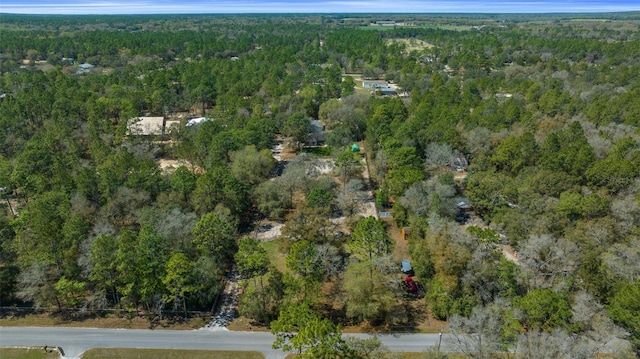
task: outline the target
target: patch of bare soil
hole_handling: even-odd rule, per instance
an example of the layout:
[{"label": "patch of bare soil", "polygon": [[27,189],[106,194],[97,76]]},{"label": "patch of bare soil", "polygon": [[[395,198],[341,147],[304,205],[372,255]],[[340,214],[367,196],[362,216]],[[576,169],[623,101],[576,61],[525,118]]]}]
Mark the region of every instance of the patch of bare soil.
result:
[{"label": "patch of bare soil", "polygon": [[389,225],[389,231],[391,238],[395,244],[393,253],[393,257],[398,263],[398,268],[400,268],[400,260],[405,259],[411,259],[409,255],[408,246],[408,240],[403,238],[401,231],[401,228],[398,228],[394,221],[386,221]]},{"label": "patch of bare soil", "polygon": [[260,325],[256,325],[251,319],[244,317],[238,317],[226,327],[232,331],[244,331],[263,332],[267,332],[271,330],[268,327]]},{"label": "patch of bare soil", "polygon": [[252,237],[264,242],[272,241],[279,237],[281,234],[282,227],[284,226],[284,223],[279,222],[271,220],[266,219],[258,222],[254,231],[251,235]]},{"label": "patch of bare soil", "polygon": [[519,260],[518,254],[514,249],[514,248],[509,245],[502,245],[502,252],[506,259],[515,263],[518,264]]},{"label": "patch of bare soil", "polygon": [[177,160],[161,159],[157,162],[165,174],[170,174],[174,172],[178,167],[184,166],[188,169],[195,174],[204,174],[204,169],[194,164],[193,164],[186,160]]},{"label": "patch of bare soil", "polygon": [[277,139],[277,143],[272,149],[272,153],[274,158],[278,161],[288,161],[297,156],[297,152],[295,149],[291,148],[285,144],[285,139],[278,137]]},{"label": "patch of bare soil", "polygon": [[468,174],[466,170],[462,170],[464,171],[455,171],[453,172],[454,176],[454,179],[456,182],[464,180],[467,176]]}]

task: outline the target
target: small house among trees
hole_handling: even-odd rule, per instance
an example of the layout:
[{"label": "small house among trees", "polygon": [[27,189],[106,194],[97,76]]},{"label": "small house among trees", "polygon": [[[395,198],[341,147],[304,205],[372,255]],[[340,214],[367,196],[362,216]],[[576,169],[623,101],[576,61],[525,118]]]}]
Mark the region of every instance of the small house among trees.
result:
[{"label": "small house among trees", "polygon": [[135,117],[128,121],[127,135],[146,136],[160,136],[169,132],[172,127],[177,127],[181,124],[179,120],[167,120],[163,117]]},{"label": "small house among trees", "polygon": [[311,131],[307,138],[307,143],[305,144],[312,146],[316,146],[321,144],[325,142],[327,132],[325,127],[320,121],[316,120],[310,120],[311,126],[310,125]]},{"label": "small house among trees", "polygon": [[452,162],[452,168],[453,168],[457,171],[462,171],[466,169],[468,167],[469,163],[465,156],[464,155],[460,153],[456,153],[453,157]]},{"label": "small house among trees", "polygon": [[79,75],[83,75],[91,73],[91,71],[95,69],[95,65],[93,65],[88,63],[85,63],[78,65],[78,69],[77,74]]},{"label": "small house among trees", "polygon": [[362,87],[365,89],[371,89],[375,90],[386,89],[390,88],[390,84],[386,81],[376,80],[363,80],[362,83]]},{"label": "small house among trees", "polygon": [[382,88],[376,91],[382,96],[396,96],[397,94],[396,90],[393,88]]}]

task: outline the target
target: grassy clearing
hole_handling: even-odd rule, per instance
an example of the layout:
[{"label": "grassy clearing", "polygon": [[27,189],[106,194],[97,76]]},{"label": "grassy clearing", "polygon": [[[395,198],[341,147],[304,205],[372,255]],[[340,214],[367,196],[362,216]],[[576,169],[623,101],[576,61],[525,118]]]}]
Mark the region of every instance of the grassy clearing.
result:
[{"label": "grassy clearing", "polygon": [[265,359],[264,354],[253,351],[221,351],[199,350],[178,350],[156,349],[135,349],[113,348],[99,348],[92,349],[84,353],[82,359],[154,359],[158,358],[167,359],[181,359],[183,358],[198,359]]},{"label": "grassy clearing", "polygon": [[282,272],[287,272],[286,263],[286,254],[282,253],[279,243],[281,240],[277,239],[269,242],[262,242],[261,244],[266,251],[272,265]]},{"label": "grassy clearing", "polygon": [[606,19],[592,18],[594,19],[586,18],[577,18],[575,19],[570,19],[567,21],[574,22],[609,22],[611,21],[610,19]]},{"label": "grassy clearing", "polygon": [[387,40],[387,45],[398,44],[404,44],[406,47],[406,51],[409,52],[416,50],[417,51],[421,51],[425,49],[433,48],[436,45],[434,45],[422,40],[414,38],[409,39],[405,38],[395,38]]},{"label": "grassy clearing", "polygon": [[358,28],[363,30],[386,31],[392,31],[399,28],[409,28],[432,29],[437,29],[457,31],[466,31],[471,29],[471,26],[463,25],[421,25],[417,26],[394,26],[396,27],[390,26],[362,26]]},{"label": "grassy clearing", "polygon": [[0,348],[0,358],[7,359],[59,359],[59,354],[57,350],[45,351],[42,347],[34,348]]},{"label": "grassy clearing", "polygon": [[310,153],[315,155],[319,157],[330,157],[332,153],[333,149],[331,146],[324,146],[322,147],[306,147],[302,149],[302,152]]}]

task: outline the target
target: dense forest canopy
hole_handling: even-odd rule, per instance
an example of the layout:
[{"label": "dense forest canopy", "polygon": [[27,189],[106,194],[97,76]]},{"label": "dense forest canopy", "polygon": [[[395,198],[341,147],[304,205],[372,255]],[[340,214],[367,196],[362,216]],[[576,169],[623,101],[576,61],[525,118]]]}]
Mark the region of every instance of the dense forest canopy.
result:
[{"label": "dense forest canopy", "polygon": [[[347,350],[341,345],[319,346],[325,340],[339,341],[337,325],[416,326],[412,302],[400,287],[390,227],[406,228],[415,277],[424,287],[423,305],[437,319],[448,320],[453,333],[473,332],[483,339],[466,354],[493,353],[516,347],[535,358],[534,347],[585,359],[603,350],[631,357],[640,344],[640,50],[640,13],[609,14],[495,15],[337,14],[317,15],[27,16],[1,14],[0,32],[0,305],[90,309],[125,308],[155,312],[211,309],[225,273],[235,263],[245,278],[239,313],[278,332],[300,331],[306,324],[322,327],[327,336],[296,341],[284,335],[276,343],[287,350],[313,347],[309,355],[322,356],[333,350]],[[264,218],[285,223],[276,245],[259,241],[247,234]],[[374,192],[377,210],[392,212],[393,220],[358,216],[367,189]],[[133,133],[133,119],[160,118],[160,132]],[[397,85],[397,97],[364,89],[362,79]],[[300,155],[289,161],[275,161],[271,151],[279,141]],[[472,220],[460,219],[459,198],[467,198],[473,207]],[[327,145],[320,159],[308,145],[319,141]],[[327,135],[322,141],[313,135],[316,119]],[[504,247],[515,248],[517,258],[509,260],[502,252]],[[317,169],[319,160],[331,164],[330,174]],[[366,150],[361,154],[350,149],[356,141]],[[205,120],[191,127],[188,120],[201,117]],[[362,177],[364,156],[370,178]]]}]

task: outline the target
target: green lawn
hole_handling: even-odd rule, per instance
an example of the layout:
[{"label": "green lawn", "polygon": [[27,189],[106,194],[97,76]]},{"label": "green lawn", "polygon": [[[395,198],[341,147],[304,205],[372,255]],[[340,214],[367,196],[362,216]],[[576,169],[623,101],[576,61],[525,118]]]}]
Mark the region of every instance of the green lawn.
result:
[{"label": "green lawn", "polygon": [[302,153],[303,152],[314,154],[320,157],[327,157],[331,156],[332,152],[332,147],[330,146],[325,146],[321,147],[306,147],[302,149]]},{"label": "green lawn", "polygon": [[279,270],[283,272],[287,271],[286,264],[286,255],[281,252],[279,248],[279,240],[276,240],[268,242],[262,242],[261,244],[266,251],[271,263]]},{"label": "green lawn", "polygon": [[113,348],[100,348],[90,350],[84,353],[82,359],[154,359],[158,358],[167,359],[181,359],[183,358],[198,359],[265,359],[262,353],[251,351],[220,351],[198,350],[176,350],[154,349],[135,349]]}]

